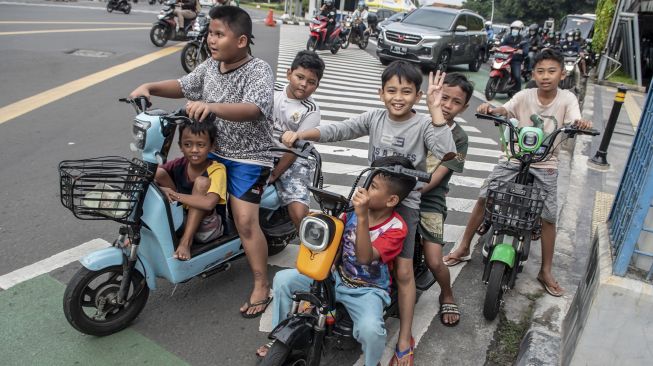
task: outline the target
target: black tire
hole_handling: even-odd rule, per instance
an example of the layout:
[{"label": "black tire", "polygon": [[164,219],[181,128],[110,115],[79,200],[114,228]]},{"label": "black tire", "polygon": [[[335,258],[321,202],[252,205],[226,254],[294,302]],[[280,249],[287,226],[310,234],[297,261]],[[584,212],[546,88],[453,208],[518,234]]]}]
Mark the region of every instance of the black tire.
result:
[{"label": "black tire", "polygon": [[436,64],[436,70],[446,71],[449,65],[451,53],[447,50],[445,50],[440,53],[438,60]]},{"label": "black tire", "polygon": [[309,51],[313,51],[314,53],[317,49],[317,45],[318,41],[316,37],[309,37],[306,48]]},{"label": "black tire", "polygon": [[291,350],[288,346],[279,341],[275,341],[269,349],[266,355],[259,364],[259,366],[284,366],[290,354]]},{"label": "black tire", "polygon": [[[123,305],[110,307],[104,315],[105,319],[95,319],[84,311],[90,308],[97,313],[97,305],[99,301],[107,300],[116,294],[120,286],[120,281],[122,277],[122,266],[119,265],[105,268],[99,271],[91,271],[83,266],[72,278],[65,290],[63,301],[63,309],[67,320],[74,328],[83,333],[96,336],[106,336],[117,332],[127,327],[140,313],[144,307],[149,296],[149,289],[141,273],[134,269],[131,276],[131,285],[127,295],[127,302]],[[95,287],[91,287],[94,282],[104,276],[108,278],[103,283],[100,279]]]},{"label": "black tire", "polygon": [[475,72],[479,71],[483,62],[484,57],[484,53],[483,50],[479,50],[478,54],[475,60],[471,62],[468,66],[470,71]]},{"label": "black tire", "polygon": [[188,73],[192,72],[197,66],[197,53],[200,52],[198,45],[194,42],[186,44],[181,53],[181,63],[184,70]]},{"label": "black tire", "polygon": [[381,64],[385,66],[389,65],[392,61],[392,60],[381,58],[380,59]]},{"label": "black tire", "polygon": [[[339,43],[334,43],[330,48],[330,52],[335,55],[339,51],[341,44]],[[338,41],[333,41],[336,42]]]},{"label": "black tire", "polygon": [[351,30],[350,32],[341,43],[341,47],[342,49],[346,49],[349,47],[351,40],[352,35]]},{"label": "black tire", "polygon": [[129,14],[131,10],[131,4],[127,4],[123,9],[124,14]]},{"label": "black tire", "polygon": [[495,319],[499,311],[503,294],[502,286],[503,286],[506,264],[505,263],[498,261],[493,262],[486,291],[483,312],[485,318],[491,321]]},{"label": "black tire", "polygon": [[485,88],[485,96],[487,101],[491,101],[496,96],[498,84],[499,84],[499,78],[497,77],[493,77],[489,79],[488,80],[488,81]]},{"label": "black tire", "polygon": [[115,9],[113,9],[113,4],[109,1],[107,4],[106,9],[109,13],[113,13],[111,12]]},{"label": "black tire", "polygon": [[158,47],[163,47],[168,41],[169,34],[168,33],[166,27],[161,24],[157,24],[152,27],[150,34],[150,39],[153,44]]},{"label": "black tire", "polygon": [[358,45],[360,49],[364,50],[367,48],[369,41],[369,35],[365,34],[361,40],[360,38]]}]

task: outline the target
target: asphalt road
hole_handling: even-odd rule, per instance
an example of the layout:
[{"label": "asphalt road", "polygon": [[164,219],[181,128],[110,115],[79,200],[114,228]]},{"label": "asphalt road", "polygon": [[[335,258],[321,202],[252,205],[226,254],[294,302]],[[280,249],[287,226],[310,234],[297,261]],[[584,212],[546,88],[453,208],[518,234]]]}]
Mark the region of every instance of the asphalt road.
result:
[{"label": "asphalt road", "polygon": [[[159,7],[138,3],[130,15],[105,12],[103,3],[78,2],[68,3],[34,1],[32,7],[0,2],[0,64],[4,66],[1,75],[0,110],[7,113],[12,105],[24,113],[0,123],[0,276],[97,238],[114,239],[117,224],[101,221],[79,221],[60,204],[57,165],[61,160],[110,155],[130,155],[132,108],[117,101],[143,82],[176,78],[184,75],[177,52],[102,80],[88,76],[161,50],[149,43],[149,28]],[[259,331],[259,320],[243,320],[236,311],[248,294],[251,277],[245,261],[237,261],[230,271],[202,280],[196,279],[176,287],[160,280],[158,290],[152,293],[144,311],[127,334],[137,340],[127,344],[131,348],[138,346],[158,350],[152,354],[171,354],[170,364],[184,361],[194,365],[235,365],[256,363],[253,350],[265,341],[265,334]],[[45,349],[58,350],[64,342],[79,354],[97,354],[91,348],[99,341],[72,331],[61,315],[60,303],[63,286],[80,266],[77,262],[49,273],[58,283],[29,282],[9,290],[17,301],[3,302],[0,291],[0,308],[8,320],[23,321],[19,314],[38,311],[53,322],[41,332]],[[277,70],[277,63],[294,54],[302,46],[287,46],[279,56],[280,27],[270,28],[263,25],[264,11],[253,11],[255,43],[252,52]],[[480,101],[473,97],[469,108],[462,116],[469,124],[474,136],[497,138],[493,126],[474,121],[473,113]],[[82,78],[92,85],[72,94],[66,92],[74,84],[47,95],[41,93]],[[352,97],[351,101],[337,103],[322,109],[339,117],[338,110],[357,110],[354,106],[364,102]],[[451,196],[474,200],[478,192],[476,188],[461,185],[452,188]],[[331,58],[356,68],[358,50],[350,49]],[[442,327],[435,317],[433,323],[419,325],[429,328],[425,338],[435,346]],[[29,307],[41,291],[39,285],[51,290],[42,292],[53,304],[34,311]],[[449,213],[447,224],[460,228],[466,224],[467,213],[463,211]],[[336,99],[326,92],[330,86],[347,92],[355,88],[335,81],[328,87],[328,81],[321,84],[325,89],[324,100]],[[342,185],[350,184],[354,179],[327,173],[324,181]],[[154,99],[155,106],[171,110],[184,102]],[[350,353],[329,362],[348,364],[358,359],[357,353]],[[75,56],[74,50],[102,51],[106,57]],[[335,160],[344,164],[361,164],[361,158],[338,156]],[[483,288],[470,283],[462,296],[475,296]],[[490,164],[496,161],[495,156],[474,156],[477,162]],[[9,330],[0,333],[0,341],[13,341]],[[105,340],[109,347],[121,349],[116,338]],[[472,178],[481,179],[488,173],[481,171],[466,174]],[[491,335],[492,327],[486,325],[483,332],[477,332],[476,337]],[[463,319],[471,331],[476,328],[471,316]],[[338,144],[363,150],[365,143]],[[300,39],[307,28],[297,27],[292,30]],[[365,84],[354,72],[350,82]],[[485,354],[479,346],[477,362]],[[371,86],[366,95],[374,95],[375,87]],[[271,266],[270,279],[279,267]],[[372,61],[360,62],[375,69]],[[373,56],[373,48],[371,44],[366,51]],[[15,329],[26,329],[26,322]],[[346,118],[329,117],[335,121]],[[33,357],[48,357],[46,353]],[[25,98],[39,96],[26,102]],[[6,312],[4,306],[14,307]],[[480,273],[470,275],[478,279]]]}]

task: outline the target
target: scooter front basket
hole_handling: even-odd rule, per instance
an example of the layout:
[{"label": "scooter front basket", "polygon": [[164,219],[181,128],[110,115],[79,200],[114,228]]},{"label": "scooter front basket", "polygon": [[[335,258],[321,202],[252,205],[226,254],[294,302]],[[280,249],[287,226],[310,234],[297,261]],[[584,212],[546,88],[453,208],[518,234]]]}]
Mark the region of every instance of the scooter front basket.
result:
[{"label": "scooter front basket", "polygon": [[532,230],[535,224],[539,218],[543,209],[545,196],[539,188],[527,185],[523,185],[508,181],[493,180],[489,183],[485,208],[485,218],[491,222],[496,230],[511,228],[521,230]]},{"label": "scooter front basket", "polygon": [[145,163],[137,159],[131,160],[122,157],[109,156],[89,159],[63,161],[59,164],[60,182],[60,196],[62,205],[72,211],[75,217],[84,220],[111,220],[126,224],[134,224],[136,220],[132,214],[138,203],[152,175]]}]

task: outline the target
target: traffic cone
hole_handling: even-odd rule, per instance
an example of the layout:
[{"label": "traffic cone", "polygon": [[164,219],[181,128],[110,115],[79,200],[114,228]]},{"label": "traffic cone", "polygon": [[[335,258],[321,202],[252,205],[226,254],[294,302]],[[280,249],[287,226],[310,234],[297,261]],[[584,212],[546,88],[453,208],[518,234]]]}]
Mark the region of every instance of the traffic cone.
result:
[{"label": "traffic cone", "polygon": [[268,26],[274,27],[276,24],[275,20],[273,18],[273,11],[271,10],[269,10],[268,14],[265,20],[265,24]]}]

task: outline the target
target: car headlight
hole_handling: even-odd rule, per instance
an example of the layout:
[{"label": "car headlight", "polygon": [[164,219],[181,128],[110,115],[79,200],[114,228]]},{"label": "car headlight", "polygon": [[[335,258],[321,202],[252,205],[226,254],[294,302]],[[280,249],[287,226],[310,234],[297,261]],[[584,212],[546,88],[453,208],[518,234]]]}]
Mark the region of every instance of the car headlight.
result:
[{"label": "car headlight", "polygon": [[332,223],[315,216],[307,216],[301,221],[299,234],[302,245],[314,252],[320,252],[326,249],[330,241],[330,236],[333,230],[331,230]]},{"label": "car headlight", "polygon": [[135,118],[133,125],[132,133],[135,140],[134,145],[136,149],[141,150],[144,148],[146,141],[146,132],[151,127],[151,123],[147,121],[142,121]]}]

